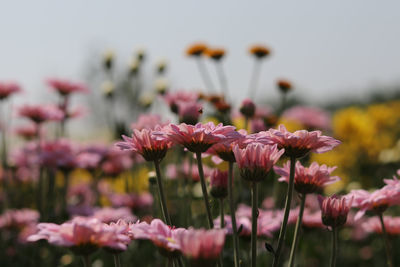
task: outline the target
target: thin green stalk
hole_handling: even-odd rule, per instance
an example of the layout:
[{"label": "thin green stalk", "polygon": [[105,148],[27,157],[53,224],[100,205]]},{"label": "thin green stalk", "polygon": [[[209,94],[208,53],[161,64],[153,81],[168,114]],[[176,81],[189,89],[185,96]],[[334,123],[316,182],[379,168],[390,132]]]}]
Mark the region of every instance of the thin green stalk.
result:
[{"label": "thin green stalk", "polygon": [[257,59],[255,59],[253,67],[252,75],[250,80],[249,91],[249,98],[253,99],[255,96],[257,90],[259,79],[261,68],[261,60]]},{"label": "thin green stalk", "polygon": [[196,60],[200,74],[202,78],[208,92],[215,92],[215,89],[210,77],[203,60],[199,57],[195,59]]},{"label": "thin green stalk", "polygon": [[65,171],[63,172],[64,176],[64,185],[62,191],[62,208],[61,213],[62,211],[62,216],[67,216],[68,212],[67,211],[67,198],[69,183],[69,171]]},{"label": "thin green stalk", "polygon": [[380,220],[382,229],[382,236],[384,240],[386,253],[387,259],[387,263],[389,267],[393,267],[394,266],[393,263],[392,259],[393,259],[391,248],[386,229],[383,218],[383,214],[379,212],[378,216]]},{"label": "thin green stalk", "polygon": [[118,253],[114,253],[113,255],[114,261],[114,266],[117,267],[121,267],[121,265],[120,258]]},{"label": "thin green stalk", "polygon": [[257,226],[258,214],[257,199],[258,201],[257,183],[253,181],[251,191],[252,211],[252,221],[251,242],[251,267],[256,267],[257,253]]},{"label": "thin green stalk", "polygon": [[221,93],[225,96],[228,101],[229,99],[228,85],[225,73],[223,67],[222,62],[218,61],[219,62],[215,62],[218,76],[220,82],[221,88]]},{"label": "thin green stalk", "polygon": [[250,133],[251,132],[248,128],[249,126],[249,122],[250,118],[246,116],[245,115],[244,129],[248,132]]},{"label": "thin green stalk", "polygon": [[295,259],[295,255],[297,248],[298,242],[300,238],[301,227],[302,223],[302,219],[304,211],[305,203],[307,194],[300,194],[301,201],[299,215],[297,219],[295,231],[291,249],[289,261],[289,265],[290,267],[294,266]]},{"label": "thin green stalk", "polygon": [[336,266],[337,248],[337,241],[338,231],[337,227],[333,227],[332,230],[332,246],[331,248],[332,250],[330,263],[330,267],[334,267]]},{"label": "thin green stalk", "polygon": [[201,152],[196,152],[196,156],[198,167],[199,174],[200,178],[201,186],[204,199],[205,205],[208,221],[208,225],[210,229],[214,228],[211,211],[210,204],[208,196],[207,188],[206,186],[204,174],[203,167],[202,163]]},{"label": "thin green stalk", "polygon": [[220,203],[220,227],[221,229],[224,228],[225,224],[224,215],[224,199],[222,198],[219,199]]},{"label": "thin green stalk", "polygon": [[161,205],[161,207],[163,215],[165,221],[168,225],[172,225],[171,222],[170,216],[168,210],[164,193],[162,181],[161,177],[161,173],[160,169],[159,162],[158,160],[154,160],[154,163],[156,171],[156,176],[158,188],[159,197]]},{"label": "thin green stalk", "polygon": [[228,195],[230,211],[232,224],[233,236],[234,259],[234,263],[235,267],[239,267],[239,242],[237,232],[237,226],[236,221],[235,210],[233,192],[233,162],[229,162],[228,175]]},{"label": "thin green stalk", "polygon": [[82,255],[83,265],[85,267],[91,267],[90,259],[89,255],[84,255],[83,257]]},{"label": "thin green stalk", "polygon": [[278,243],[276,251],[274,256],[273,267],[274,267],[278,266],[280,255],[282,251],[284,241],[287,228],[287,224],[290,212],[290,209],[292,198],[294,184],[295,168],[296,159],[293,155],[290,158],[290,171],[288,187],[286,197],[284,216],[281,227],[279,235]]}]

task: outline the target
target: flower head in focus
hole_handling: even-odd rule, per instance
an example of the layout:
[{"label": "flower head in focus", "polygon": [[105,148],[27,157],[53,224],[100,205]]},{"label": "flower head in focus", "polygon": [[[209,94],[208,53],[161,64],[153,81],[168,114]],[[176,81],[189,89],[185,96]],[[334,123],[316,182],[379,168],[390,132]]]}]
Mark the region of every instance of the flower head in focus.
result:
[{"label": "flower head in focus", "polygon": [[348,214],[352,204],[353,198],[341,197],[334,195],[333,196],[324,198],[320,195],[319,198],[321,209],[322,222],[327,226],[334,228],[335,227],[341,227],[346,223]]}]

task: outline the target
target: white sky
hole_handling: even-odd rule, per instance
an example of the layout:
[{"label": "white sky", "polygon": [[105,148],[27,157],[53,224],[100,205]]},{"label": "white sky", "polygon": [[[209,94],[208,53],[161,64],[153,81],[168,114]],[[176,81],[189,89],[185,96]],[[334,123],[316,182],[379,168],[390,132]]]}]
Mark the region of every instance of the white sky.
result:
[{"label": "white sky", "polygon": [[68,0],[37,0],[33,1],[0,1],[0,80],[18,80],[28,92],[24,99],[28,99],[34,95],[35,90],[44,90],[43,81],[46,77],[56,76],[79,80],[84,78],[83,71],[89,55],[111,48],[116,51],[120,63],[128,62],[133,50],[138,47],[145,47],[149,54],[149,63],[164,56],[171,64],[169,75],[175,88],[195,88],[203,85],[193,61],[184,56],[184,50],[189,43],[199,40],[213,45],[227,47],[228,53],[225,65],[231,89],[237,97],[244,97],[248,86],[252,62],[247,53],[248,46],[253,43],[265,43],[272,48],[273,54],[263,65],[260,91],[273,90],[276,77],[287,77],[296,84],[298,93],[305,93],[312,99],[322,101],[347,94],[354,96],[363,95],[365,89],[373,85],[400,83],[400,77],[400,1],[353,0],[317,1],[274,1],[192,0],[170,1]]}]

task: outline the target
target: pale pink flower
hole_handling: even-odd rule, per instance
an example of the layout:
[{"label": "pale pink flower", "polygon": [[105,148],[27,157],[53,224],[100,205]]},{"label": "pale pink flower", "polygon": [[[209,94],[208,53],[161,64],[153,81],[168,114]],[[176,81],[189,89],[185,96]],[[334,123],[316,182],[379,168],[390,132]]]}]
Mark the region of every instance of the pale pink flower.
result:
[{"label": "pale pink flower", "polygon": [[196,102],[179,102],[178,104],[178,108],[179,122],[184,123],[190,124],[191,125],[195,125],[199,120],[200,115],[201,117],[202,111],[202,106],[200,103]]},{"label": "pale pink flower", "polygon": [[67,196],[68,212],[72,215],[88,216],[93,214],[93,205],[95,204],[96,196],[90,184],[88,183],[81,183],[77,184],[70,185],[68,189]]},{"label": "pale pink flower", "polygon": [[199,97],[198,93],[189,91],[178,91],[174,92],[168,92],[168,93],[164,95],[164,99],[170,108],[172,112],[178,114],[179,112],[179,103],[184,102],[195,102],[197,101]]},{"label": "pale pink flower", "polygon": [[[393,236],[400,235],[400,217],[384,216],[383,218],[385,226],[386,233]],[[375,233],[382,234],[382,226],[380,220],[377,216],[373,216],[375,217],[370,218],[362,224],[363,229],[367,232],[371,233]]]},{"label": "pale pink flower", "polygon": [[278,129],[271,129],[267,131],[258,133],[255,137],[254,141],[269,144],[277,144],[280,149],[284,147],[286,156],[299,158],[302,157],[309,153],[309,152],[322,153],[329,151],[341,143],[341,142],[331,137],[322,135],[320,131],[311,131],[311,132],[304,130],[295,131],[294,133],[287,131],[284,125],[280,125]]},{"label": "pale pink flower", "polygon": [[352,204],[353,198],[344,197],[340,197],[333,195],[334,196],[324,198],[320,195],[319,198],[321,209],[322,222],[327,226],[334,227],[338,227],[342,226],[346,223],[348,214]]},{"label": "pale pink flower", "polygon": [[98,153],[83,152],[81,153],[79,153],[76,157],[76,161],[77,167],[91,171],[92,171],[99,167],[100,163],[102,159],[101,155],[97,154]]},{"label": "pale pink flower", "polygon": [[302,220],[302,224],[304,227],[311,228],[322,228],[322,229],[326,228],[322,221],[322,217],[321,210],[316,211],[312,211],[308,209],[305,209],[304,212]]},{"label": "pale pink flower", "polygon": [[316,129],[327,130],[331,128],[331,122],[329,114],[323,110],[315,107],[297,106],[287,109],[282,115],[282,117],[298,122],[308,129]]},{"label": "pale pink flower", "polygon": [[19,108],[18,112],[21,117],[25,117],[31,120],[36,123],[42,123],[48,121],[59,121],[63,119],[64,118],[64,114],[62,110],[60,110],[57,106],[51,105],[26,105]]},{"label": "pale pink flower", "polygon": [[[241,130],[233,132],[232,132],[226,139],[213,145],[212,147],[207,150],[207,154],[209,154],[217,156],[222,160],[231,162],[235,162],[236,160],[233,152],[233,148],[236,144],[237,145],[241,148],[243,148],[247,145],[245,145],[247,133],[245,130]],[[216,163],[216,164],[221,163],[213,157],[213,161],[217,162]]]},{"label": "pale pink flower", "polygon": [[20,87],[17,83],[11,82],[0,82],[0,100],[2,100],[6,99],[10,96],[16,93],[18,93],[22,91]]},{"label": "pale pink flower", "polygon": [[139,130],[145,129],[154,130],[156,126],[160,126],[162,127],[167,125],[169,123],[167,122],[162,122],[161,118],[159,115],[153,114],[142,114],[138,117],[137,121],[131,124],[131,129],[134,130]]},{"label": "pale pink flower", "polygon": [[38,128],[36,124],[26,124],[28,125],[20,126],[14,129],[15,134],[27,140],[31,140],[35,138],[39,135],[38,130]]},{"label": "pale pink flower", "polygon": [[12,210],[7,210],[2,214],[0,216],[0,229],[20,229],[25,227],[28,225],[34,224],[38,222],[40,216],[39,214],[36,210],[28,209],[10,209]]},{"label": "pale pink flower", "polygon": [[[337,167],[328,167],[324,164],[320,166],[317,162],[313,162],[309,167],[305,167],[297,160],[295,167],[295,176],[294,187],[296,191],[302,194],[314,193],[322,190],[325,186],[333,183],[341,179],[337,176],[331,176],[331,174]],[[290,174],[290,161],[287,161],[283,168],[276,166],[275,165],[274,170],[277,174],[282,176],[278,180],[288,182]]]},{"label": "pale pink flower", "polygon": [[168,139],[177,144],[181,144],[182,145],[192,152],[205,152],[213,145],[217,143],[221,142],[225,140],[235,133],[235,126],[224,126],[221,124],[216,125],[211,122],[205,123],[207,124],[198,123],[195,125],[189,125],[184,123],[178,124],[180,125],[171,124],[167,127],[163,129],[164,130],[158,134],[163,135],[167,135]]},{"label": "pale pink flower", "polygon": [[47,80],[47,84],[55,91],[59,93],[59,94],[63,96],[67,96],[71,94],[72,93],[87,93],[88,89],[84,84],[73,82],[66,80],[53,78]]},{"label": "pale pink flower", "polygon": [[233,152],[235,156],[240,172],[242,178],[246,180],[253,181],[260,181],[266,178],[266,177],[273,166],[277,162],[284,152],[284,150],[279,150],[276,145],[269,146],[257,143],[251,143],[245,148],[241,150],[237,144],[233,149]]},{"label": "pale pink flower", "polygon": [[133,215],[129,208],[125,207],[115,208],[108,207],[104,207],[95,210],[91,217],[95,218],[99,220],[104,223],[108,224],[112,222],[117,222],[118,220],[122,220],[126,222],[135,222],[137,219],[137,217]]}]

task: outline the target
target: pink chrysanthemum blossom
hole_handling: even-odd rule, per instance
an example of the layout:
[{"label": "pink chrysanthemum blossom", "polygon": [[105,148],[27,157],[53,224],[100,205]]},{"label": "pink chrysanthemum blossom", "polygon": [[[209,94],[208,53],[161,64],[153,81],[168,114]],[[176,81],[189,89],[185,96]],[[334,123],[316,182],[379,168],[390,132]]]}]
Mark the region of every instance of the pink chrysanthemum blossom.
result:
[{"label": "pink chrysanthemum blossom", "polygon": [[[209,149],[207,150],[207,154],[209,154],[217,156],[222,160],[231,162],[235,162],[236,160],[233,152],[233,148],[236,144],[237,145],[241,148],[243,148],[247,145],[245,145],[247,133],[245,130],[241,130],[233,132],[228,136],[230,137],[225,139],[225,140],[215,144]],[[214,160],[216,164],[220,163],[222,163],[213,157],[213,162]]]},{"label": "pink chrysanthemum blossom", "polygon": [[130,231],[134,238],[135,239],[143,239],[152,241],[154,245],[158,247],[163,255],[170,257],[174,257],[178,256],[181,249],[181,246],[178,241],[178,236],[182,233],[188,231],[183,228],[172,228],[164,223],[158,219],[153,219],[150,224],[143,222],[130,225]]},{"label": "pink chrysanthemum blossom", "polygon": [[[386,229],[387,234],[394,236],[400,235],[400,217],[384,216],[383,218],[385,226],[385,231]],[[382,234],[382,226],[380,220],[377,216],[373,216],[375,217],[370,218],[362,224],[363,229],[367,232],[371,233],[375,233]]]},{"label": "pink chrysanthemum blossom", "polygon": [[67,96],[71,94],[72,93],[86,93],[89,91],[87,87],[83,84],[69,81],[67,80],[58,79],[52,78],[54,79],[49,79],[47,80],[47,84],[55,91],[59,93],[59,94],[63,96]]},{"label": "pink chrysanthemum blossom", "polygon": [[14,130],[15,134],[21,137],[26,140],[31,140],[35,138],[39,135],[38,130],[38,128],[36,124],[31,123],[29,124],[17,127]]},{"label": "pink chrysanthemum blossom", "polygon": [[76,153],[77,149],[76,145],[69,140],[65,139],[58,139],[60,140],[50,141],[41,144],[41,147],[39,155],[40,164],[49,168],[58,169],[65,171],[70,171],[76,167]]},{"label": "pink chrysanthemum blossom", "polygon": [[99,248],[105,248],[117,251],[122,251],[126,250],[130,240],[129,236],[125,234],[125,229],[121,227],[110,227],[94,218],[77,217],[60,225],[49,223],[42,223],[38,224],[38,232],[28,238],[28,241],[33,242],[43,239],[47,240],[51,244],[58,246],[69,247],[76,253],[80,255],[87,255],[92,253]]},{"label": "pink chrysanthemum blossom", "polygon": [[[295,168],[295,174],[294,187],[296,191],[302,194],[306,194],[318,192],[322,190],[324,186],[329,185],[341,179],[337,176],[331,176],[331,174],[337,167],[328,167],[324,164],[320,165],[314,161],[309,167],[305,167],[297,160]],[[290,173],[290,161],[287,161],[283,168],[276,166],[275,165],[274,170],[277,174],[282,176],[278,180],[288,182]]]},{"label": "pink chrysanthemum blossom", "polygon": [[310,152],[323,153],[331,150],[335,147],[341,143],[340,141],[328,136],[323,136],[320,131],[311,131],[311,132],[304,130],[295,131],[294,133],[287,131],[284,125],[280,125],[278,129],[270,129],[269,131],[261,132],[256,135],[255,141],[268,144],[277,144],[280,149],[283,148],[285,149],[285,155],[291,157],[299,158],[304,156]]},{"label": "pink chrysanthemum blossom", "polygon": [[141,131],[137,130],[133,130],[132,137],[130,138],[124,135],[121,137],[125,140],[116,144],[120,149],[125,150],[129,150],[137,153],[143,156],[144,159],[148,161],[161,161],[165,156],[168,150],[172,145],[171,141],[167,139],[154,134],[154,132],[158,132],[162,131],[162,127],[156,127],[155,130],[143,129]]},{"label": "pink chrysanthemum blossom", "polygon": [[163,130],[160,134],[164,134],[167,135],[168,139],[177,144],[180,144],[187,148],[190,151],[195,153],[198,152],[202,153],[207,151],[211,146],[217,143],[222,142],[227,139],[230,139],[231,135],[235,134],[235,126],[223,126],[222,123],[217,125],[211,122],[205,123],[207,124],[198,123],[195,125],[190,125],[183,123],[178,125],[172,124],[165,128]]},{"label": "pink chrysanthemum blossom", "polygon": [[20,87],[17,83],[11,82],[0,82],[0,100],[2,100],[6,99],[10,96],[16,93],[18,93],[22,91]]},{"label": "pink chrysanthemum blossom", "polygon": [[329,114],[323,110],[315,107],[296,106],[286,110],[282,115],[284,118],[295,121],[301,123],[305,127],[310,130],[316,129],[327,130],[331,128],[331,122]]},{"label": "pink chrysanthemum blossom", "polygon": [[155,114],[142,114],[138,117],[137,121],[131,124],[131,129],[134,130],[139,130],[146,129],[153,130],[158,126],[164,127],[164,126],[168,125],[168,122],[164,122],[162,121],[160,116]]},{"label": "pink chrysanthemum blossom", "polygon": [[179,122],[184,123],[190,124],[191,125],[195,125],[199,120],[200,115],[201,117],[202,111],[202,106],[200,103],[196,102],[179,102],[178,104],[178,108]]},{"label": "pink chrysanthemum blossom", "polygon": [[6,210],[0,217],[0,229],[21,229],[27,226],[28,225],[34,224],[38,222],[40,216],[38,212],[36,210],[26,209],[21,209],[17,210],[12,209],[14,210]]},{"label": "pink chrysanthemum blossom", "polygon": [[340,197],[333,195],[334,196],[323,198],[325,197],[319,196],[319,198],[321,209],[322,222],[327,226],[332,227],[338,227],[342,226],[346,223],[348,214],[352,204],[353,198],[344,197]]},{"label": "pink chrysanthemum blossom", "polygon": [[77,167],[88,170],[89,171],[93,171],[99,167],[102,158],[100,154],[87,152],[81,152],[83,153],[79,153],[76,157],[76,161]]},{"label": "pink chrysanthemum blossom", "polygon": [[226,171],[221,171],[217,169],[216,169],[212,171],[210,178],[210,193],[213,197],[218,198],[225,198],[228,194],[228,172]]},{"label": "pink chrysanthemum blossom", "polygon": [[251,143],[245,148],[241,150],[237,144],[233,149],[233,152],[235,156],[240,172],[242,178],[246,180],[251,181],[258,182],[266,178],[269,172],[273,166],[277,162],[284,152],[284,150],[279,150],[276,145],[269,146],[257,143]]},{"label": "pink chrysanthemum blossom", "polygon": [[186,91],[179,91],[175,92],[168,92],[168,93],[164,95],[164,99],[170,108],[170,110],[174,113],[178,114],[179,112],[179,103],[186,102],[195,102],[197,101],[199,97],[198,93],[194,92]]},{"label": "pink chrysanthemum blossom", "polygon": [[95,210],[92,216],[90,216],[99,220],[104,223],[108,224],[112,222],[117,222],[118,220],[122,220],[126,222],[135,222],[137,219],[137,217],[133,215],[130,209],[126,207],[115,208],[106,207]]},{"label": "pink chrysanthemum blossom", "polygon": [[59,121],[63,119],[64,117],[64,113],[57,106],[51,105],[26,105],[20,108],[19,108],[18,112],[21,117],[25,117],[36,123],[42,123],[48,121]]},{"label": "pink chrysanthemum blossom", "polygon": [[217,260],[223,249],[225,242],[225,231],[216,229],[210,230],[199,229],[197,230],[190,228],[186,231],[183,231],[178,234],[177,238],[182,252],[184,256],[190,259],[192,263],[201,264],[199,263],[205,264],[202,266],[212,266],[207,264],[213,263]]}]

